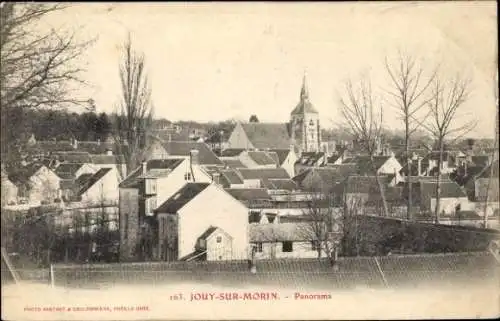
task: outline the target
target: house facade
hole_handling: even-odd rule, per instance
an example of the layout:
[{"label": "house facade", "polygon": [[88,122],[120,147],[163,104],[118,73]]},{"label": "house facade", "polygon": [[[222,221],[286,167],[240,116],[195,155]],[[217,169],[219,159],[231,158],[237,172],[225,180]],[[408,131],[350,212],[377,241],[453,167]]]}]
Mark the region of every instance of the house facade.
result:
[{"label": "house facade", "polygon": [[249,230],[250,232],[250,241],[254,251],[254,259],[264,259],[293,258],[316,258],[321,254],[325,258],[325,254],[322,248],[321,243],[317,241],[315,234],[312,228],[313,224],[307,223],[279,223],[277,224],[250,224]]},{"label": "house facade", "polygon": [[1,193],[1,206],[3,207],[10,204],[17,204],[18,200],[18,189],[16,185],[10,181],[6,174],[5,174],[2,169],[1,180],[1,187],[0,185]]},{"label": "house facade", "polygon": [[38,205],[42,203],[51,203],[60,197],[60,177],[54,172],[42,164],[38,163],[33,163],[22,168],[17,172],[10,175],[8,179],[18,187],[18,198],[32,205]]},{"label": "house facade", "polygon": [[119,191],[118,186],[120,179],[120,175],[116,168],[101,168],[95,173],[90,175],[87,179],[82,182],[81,186],[78,186],[78,190],[77,195],[82,203],[89,204],[112,204],[117,205],[119,200]]},{"label": "house facade", "polygon": [[[159,226],[158,243],[158,255],[160,260],[181,260],[198,253],[200,249],[205,251],[207,259],[219,260],[238,259],[246,259],[248,255],[248,209],[224,190],[215,184],[205,183],[187,183],[184,187],[158,207],[155,211]],[[206,241],[204,248],[200,246],[200,237]],[[213,205],[207,208],[207,204]]]},{"label": "house facade", "polygon": [[155,224],[153,218],[155,209],[180,189],[187,183],[191,182],[208,183],[213,181],[213,177],[209,174],[199,165],[197,151],[193,150],[191,159],[179,158],[152,159],[144,163],[130,174],[127,178],[120,183],[119,188],[120,226],[122,226],[121,233],[122,242],[121,255],[123,259],[130,259],[134,257],[135,250],[142,238],[151,236],[147,230]]}]

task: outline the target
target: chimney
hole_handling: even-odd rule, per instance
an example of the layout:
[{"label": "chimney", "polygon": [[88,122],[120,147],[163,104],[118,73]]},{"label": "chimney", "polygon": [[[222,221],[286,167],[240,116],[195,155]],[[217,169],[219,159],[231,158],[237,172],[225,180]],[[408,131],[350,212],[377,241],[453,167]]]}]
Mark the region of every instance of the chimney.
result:
[{"label": "chimney", "polygon": [[97,145],[100,145],[101,143],[100,139],[98,137],[97,141]]},{"label": "chimney", "polygon": [[212,174],[212,181],[217,184],[220,184],[220,173],[216,172]]},{"label": "chimney", "polygon": [[73,148],[76,149],[78,148],[78,140],[75,138],[73,142]]},{"label": "chimney", "polygon": [[418,168],[417,166],[418,170],[417,168],[418,173],[417,171],[418,176],[422,176],[422,157],[418,157],[417,160]]},{"label": "chimney", "polygon": [[199,151],[195,149],[194,149],[190,151],[190,164],[191,166],[195,165],[199,165]]},{"label": "chimney", "polygon": [[142,174],[146,174],[147,172],[147,162],[143,161],[145,162],[142,162]]},{"label": "chimney", "polygon": [[106,155],[110,155],[109,156],[113,155],[113,151],[111,149],[107,149],[109,150],[106,150]]}]

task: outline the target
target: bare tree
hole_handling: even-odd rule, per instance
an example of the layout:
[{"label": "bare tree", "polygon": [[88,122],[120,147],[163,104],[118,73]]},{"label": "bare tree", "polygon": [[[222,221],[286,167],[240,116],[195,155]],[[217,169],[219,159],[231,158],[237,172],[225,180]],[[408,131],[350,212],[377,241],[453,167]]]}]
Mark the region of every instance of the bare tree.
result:
[{"label": "bare tree", "polygon": [[[143,54],[137,51],[133,47],[130,33],[123,46],[123,59],[120,65],[120,77],[122,88],[122,97],[119,105],[115,122],[114,138],[118,155],[124,155],[126,166],[129,171],[135,169],[142,160],[144,152],[147,146],[146,141],[152,127],[153,109],[151,101],[151,90],[148,76],[146,70],[145,58]],[[124,178],[126,173],[121,173]]]},{"label": "bare tree", "polygon": [[437,167],[436,202],[434,212],[435,218],[435,222],[439,224],[439,218],[441,191],[442,169],[445,141],[456,140],[462,137],[475,127],[476,123],[474,119],[467,121],[461,125],[456,124],[458,120],[462,116],[460,113],[464,103],[468,99],[470,80],[459,74],[457,76],[445,82],[438,76],[433,80],[431,98],[427,104],[429,108],[430,117],[428,122],[422,123],[424,127],[428,130],[435,140],[439,154]]},{"label": "bare tree", "polygon": [[80,42],[76,39],[75,34],[61,29],[47,28],[41,25],[42,20],[46,21],[52,13],[65,9],[67,5],[55,4],[2,2],[0,12],[0,98],[2,114],[2,153],[5,158],[9,157],[11,151],[15,152],[15,142],[7,139],[10,126],[15,123],[8,120],[6,109],[12,108],[63,107],[87,102],[75,98],[72,91],[72,85],[84,83],[81,77],[83,68],[76,64],[76,60],[88,47],[93,41]]},{"label": "bare tree", "polygon": [[[390,84],[391,88],[387,91],[392,101],[392,104],[396,109],[404,124],[405,153],[406,163],[408,170],[408,176],[411,176],[411,168],[412,158],[410,154],[411,137],[420,127],[419,122],[413,120],[420,116],[420,112],[423,110],[430,98],[428,94],[428,90],[436,76],[437,68],[432,71],[431,76],[424,80],[422,79],[425,70],[412,55],[405,55],[400,52],[397,61],[391,63],[387,57],[385,59],[385,67],[390,79]],[[408,184],[407,215],[407,219],[411,221],[412,197],[412,184]]]},{"label": "bare tree", "polygon": [[[499,147],[498,143],[499,137],[499,114],[500,110],[499,109],[498,84],[498,58],[496,62],[497,70],[493,82],[493,93],[495,101],[495,128],[493,149],[491,157],[493,159],[490,163],[489,173],[489,177],[485,197],[486,197],[484,207],[484,217],[483,224],[485,228],[488,227],[488,205],[490,194],[490,190],[494,184],[493,180],[498,178],[494,176],[495,166],[495,160],[498,161],[498,151]],[[493,193],[498,193],[498,188],[493,190]],[[491,195],[496,199],[498,200],[498,195]]]},{"label": "bare tree", "polygon": [[361,232],[359,228],[358,216],[361,215],[364,208],[361,199],[352,199],[348,201],[341,195],[337,196],[335,191],[324,189],[320,189],[315,191],[311,191],[307,201],[307,207],[303,210],[304,220],[308,224],[304,224],[301,229],[302,237],[316,243],[315,247],[320,259],[324,254],[329,260],[332,265],[336,263],[338,250],[342,247],[344,255],[359,255],[360,251]]},{"label": "bare tree", "polygon": [[346,122],[351,133],[361,144],[361,146],[368,155],[370,159],[370,164],[371,170],[376,178],[383,204],[384,216],[388,216],[388,207],[384,192],[384,187],[382,181],[375,165],[374,159],[383,131],[383,108],[377,103],[372,90],[370,78],[366,78],[361,80],[358,86],[354,87],[351,80],[347,80],[345,97],[341,99],[341,110],[343,117]]}]

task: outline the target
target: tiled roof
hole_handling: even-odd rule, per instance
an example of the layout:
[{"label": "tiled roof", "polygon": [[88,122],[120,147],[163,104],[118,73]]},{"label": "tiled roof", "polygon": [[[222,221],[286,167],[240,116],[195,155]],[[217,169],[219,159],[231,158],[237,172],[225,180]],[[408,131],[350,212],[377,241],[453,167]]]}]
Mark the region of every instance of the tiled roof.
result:
[{"label": "tiled roof", "polygon": [[348,176],[356,174],[356,167],[352,165],[348,164],[342,165],[337,165],[326,167],[318,168],[314,168],[313,171],[318,174],[324,183],[336,183],[344,181]]},{"label": "tiled roof", "polygon": [[288,179],[290,178],[288,174],[285,169],[281,168],[255,168],[251,169],[238,169],[243,179]]},{"label": "tiled roof", "polygon": [[293,177],[292,180],[298,184],[299,186],[303,186],[302,185],[303,180],[307,177],[312,170],[312,168],[308,168]]},{"label": "tiled roof", "polygon": [[90,154],[86,152],[53,152],[51,156],[57,159],[61,162],[72,163],[92,163],[92,160]]},{"label": "tiled roof", "polygon": [[312,166],[317,165],[318,161],[322,159],[323,158],[325,154],[322,152],[303,152],[301,156],[297,161],[297,163],[308,166]]},{"label": "tiled roof", "polygon": [[267,152],[263,151],[248,151],[248,156],[258,165],[276,165],[276,162]]},{"label": "tiled roof", "polygon": [[45,152],[43,153],[58,151],[72,151],[74,150],[74,146],[72,145],[70,141],[37,141],[34,145],[30,146],[26,149],[30,152]]},{"label": "tiled roof", "polygon": [[166,201],[158,207],[155,211],[157,213],[168,213],[175,214],[180,209],[208,187],[211,183],[187,183],[176,193]]},{"label": "tiled roof", "polygon": [[499,175],[499,161],[497,160],[490,165],[485,167],[483,171],[476,176],[479,178],[486,178],[493,177],[498,179]]},{"label": "tiled roof", "polygon": [[242,168],[246,168],[246,166],[238,159],[222,159],[223,162],[227,167],[235,169]]},{"label": "tiled roof", "polygon": [[293,191],[298,189],[298,187],[296,183],[291,179],[269,179],[265,181],[266,188],[273,190],[282,190]]},{"label": "tiled roof", "polygon": [[190,156],[190,152],[195,149],[198,150],[199,163],[202,165],[223,165],[222,161],[221,161],[205,143],[192,142],[188,141],[172,141],[168,142],[164,142],[162,145],[165,149],[169,155],[176,156]]},{"label": "tiled roof", "polygon": [[288,127],[288,123],[241,123],[242,127],[253,146],[258,149],[286,149],[290,148],[290,139]]},{"label": "tiled roof", "polygon": [[[440,183],[441,191],[441,198],[452,198],[467,197],[465,190],[460,187],[457,183],[448,180]],[[433,181],[421,181],[420,186],[422,197],[426,196],[430,198],[435,198],[436,194],[437,182]]]},{"label": "tiled roof", "polygon": [[221,153],[221,157],[232,157],[239,156],[243,151],[244,153],[245,149],[235,149],[227,148],[229,149],[224,149]]},{"label": "tiled roof", "polygon": [[205,232],[200,235],[199,239],[206,240],[211,234],[215,232],[218,228],[213,226],[210,226]]},{"label": "tiled roof", "polygon": [[278,158],[278,162],[281,166],[285,160],[288,156],[290,152],[290,151],[289,147],[288,149],[271,149],[270,151],[276,154]]},{"label": "tiled roof", "polygon": [[115,155],[95,154],[90,156],[93,164],[125,164],[125,160],[123,155]]},{"label": "tiled roof", "polygon": [[65,179],[76,178],[75,175],[78,170],[85,164],[81,163],[62,163],[55,169],[55,173],[60,177]]},{"label": "tiled roof", "polygon": [[357,174],[357,168],[355,164],[343,164],[341,165],[334,165],[326,167],[312,168],[294,177],[294,181],[298,182],[302,187],[303,181],[308,175],[312,175],[313,179],[319,179],[319,182],[314,182],[314,184],[318,184],[318,187],[321,186],[328,188],[332,188],[338,183],[344,182],[348,176]]},{"label": "tiled roof", "polygon": [[[346,183],[346,193],[359,193],[364,194],[379,193],[379,187],[376,176],[349,176]],[[387,177],[385,176],[379,176],[379,178],[382,183],[383,188],[385,191]]]},{"label": "tiled roof", "polygon": [[94,174],[89,177],[81,186],[78,186],[79,190],[78,189],[77,195],[80,195],[84,193],[89,189],[103,177],[112,169],[108,168],[102,168]]},{"label": "tiled roof", "polygon": [[267,151],[268,156],[272,158],[275,164],[279,166],[280,164],[281,166],[281,163],[279,157],[277,153],[273,151]]},{"label": "tiled roof", "polygon": [[[368,174],[374,174],[372,168],[371,160],[369,156],[356,156],[353,161],[357,164],[358,169],[358,173],[361,175]],[[381,168],[390,157],[388,156],[374,156],[373,158],[373,162],[374,166],[377,170]]]},{"label": "tiled roof", "polygon": [[150,170],[153,176],[163,175],[173,170],[179,166],[185,159],[168,158],[166,159],[157,159],[149,160],[146,165],[147,172],[142,174],[142,164],[131,173],[120,183],[119,187],[124,188],[136,188],[138,183],[141,176],[149,174]]},{"label": "tiled roof", "polygon": [[75,150],[83,152],[87,152],[91,154],[103,154],[107,152],[109,150],[113,151],[115,147],[113,143],[106,142],[88,141],[78,141],[77,145]]},{"label": "tiled roof", "polygon": [[334,154],[327,158],[327,163],[330,164],[331,164],[335,163],[338,159],[342,157],[342,154]]},{"label": "tiled roof", "polygon": [[30,178],[44,166],[43,164],[36,162],[35,163],[31,163],[18,169],[18,170],[8,175],[8,178],[12,183],[17,184],[22,184],[28,182]]},{"label": "tiled roof", "polygon": [[475,156],[471,156],[471,160],[473,164],[477,166],[481,166],[486,167],[490,162],[491,155],[475,155]]},{"label": "tiled roof", "polygon": [[236,170],[228,169],[230,170],[221,170],[220,172],[224,177],[230,185],[231,184],[243,184],[243,181],[239,174]]},{"label": "tiled roof", "polygon": [[271,198],[266,189],[260,188],[251,189],[249,188],[233,188],[231,189],[225,189],[226,191],[236,199],[240,201],[245,202],[260,200],[271,200]]},{"label": "tiled roof", "polygon": [[295,241],[311,241],[316,239],[314,232],[312,228],[312,224],[306,223],[281,223],[277,224],[249,224],[249,236],[250,242],[272,242]]}]

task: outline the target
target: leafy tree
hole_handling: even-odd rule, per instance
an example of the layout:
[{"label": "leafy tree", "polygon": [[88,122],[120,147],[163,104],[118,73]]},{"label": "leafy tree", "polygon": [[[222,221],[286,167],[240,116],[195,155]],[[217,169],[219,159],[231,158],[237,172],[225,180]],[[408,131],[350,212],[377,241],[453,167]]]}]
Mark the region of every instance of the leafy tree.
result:
[{"label": "leafy tree", "polygon": [[256,115],[254,114],[253,116],[252,114],[249,120],[250,123],[258,123],[259,121]]}]

